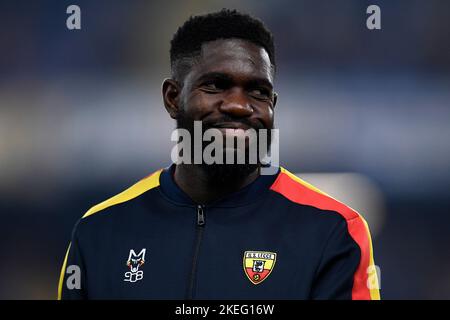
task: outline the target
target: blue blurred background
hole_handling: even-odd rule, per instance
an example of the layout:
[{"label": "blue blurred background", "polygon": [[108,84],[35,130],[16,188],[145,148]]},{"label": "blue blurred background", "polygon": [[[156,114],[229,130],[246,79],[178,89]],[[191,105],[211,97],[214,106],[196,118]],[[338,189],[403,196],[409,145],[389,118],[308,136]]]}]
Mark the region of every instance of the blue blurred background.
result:
[{"label": "blue blurred background", "polygon": [[[276,90],[280,96],[276,111],[276,124],[280,131],[280,149],[282,166],[313,179],[343,175],[362,178],[377,197],[372,207],[360,210],[372,227],[376,263],[381,267],[381,292],[384,299],[450,299],[450,40],[450,2],[437,0],[419,1],[370,1],[358,0],[336,1],[299,0],[205,1],[81,1],[0,1],[0,299],[54,299],[61,265],[74,223],[91,206],[117,193],[142,177],[170,163],[170,134],[174,125],[163,108],[160,90],[162,79],[169,76],[169,42],[177,27],[191,15],[227,8],[236,8],[261,18],[275,34],[278,68]],[[366,27],[366,8],[372,4],[380,5],[382,30],[369,31]],[[81,7],[81,30],[71,31],[66,28],[66,9],[72,3]],[[334,190],[350,190],[349,198],[356,201],[360,187],[350,188],[345,178]]]}]

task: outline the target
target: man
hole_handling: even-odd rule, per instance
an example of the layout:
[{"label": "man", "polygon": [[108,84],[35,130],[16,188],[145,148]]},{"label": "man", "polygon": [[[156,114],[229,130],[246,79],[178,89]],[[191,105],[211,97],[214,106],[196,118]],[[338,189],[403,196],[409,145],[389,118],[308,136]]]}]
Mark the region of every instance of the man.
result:
[{"label": "man", "polygon": [[[119,194],[91,208],[76,225],[61,273],[58,298],[69,299],[359,299],[379,299],[378,289],[370,287],[370,271],[374,266],[370,237],[367,225],[358,213],[293,175],[283,168],[276,168],[275,174],[264,175],[262,161],[250,163],[247,156],[244,164],[179,163],[155,172]],[[193,133],[196,120],[202,122],[202,132],[216,128],[224,138],[241,136],[251,129],[272,129],[277,96],[273,91],[275,64],[273,36],[259,20],[235,11],[223,10],[216,13],[192,17],[176,32],[171,43],[172,78],[164,81],[162,88],[164,104],[170,116],[176,120],[178,128]],[[245,151],[250,148],[249,139],[245,138]],[[230,148],[235,156],[239,150]],[[79,279],[74,276],[79,270]]]}]

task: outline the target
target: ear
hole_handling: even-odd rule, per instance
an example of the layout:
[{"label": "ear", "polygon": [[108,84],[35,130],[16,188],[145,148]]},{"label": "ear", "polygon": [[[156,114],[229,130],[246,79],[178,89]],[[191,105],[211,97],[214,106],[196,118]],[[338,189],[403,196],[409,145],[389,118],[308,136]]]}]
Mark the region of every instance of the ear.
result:
[{"label": "ear", "polygon": [[277,102],[278,96],[279,95],[275,92],[273,92],[273,101],[272,99],[273,104],[273,108],[275,108]]},{"label": "ear", "polygon": [[173,119],[177,119],[180,111],[180,105],[179,101],[180,99],[181,89],[177,81],[168,78],[163,81],[162,88],[163,101],[166,109],[169,114]]}]

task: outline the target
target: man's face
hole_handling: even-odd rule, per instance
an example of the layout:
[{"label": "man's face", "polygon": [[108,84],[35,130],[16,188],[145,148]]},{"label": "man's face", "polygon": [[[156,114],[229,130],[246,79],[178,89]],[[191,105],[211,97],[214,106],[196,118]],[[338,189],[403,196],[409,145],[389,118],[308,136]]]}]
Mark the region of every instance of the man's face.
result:
[{"label": "man's face", "polygon": [[[273,91],[273,72],[268,54],[262,47],[247,41],[238,39],[227,39],[208,42],[203,45],[201,55],[185,78],[180,96],[180,107],[182,111],[177,120],[179,127],[190,127],[189,123],[193,121],[202,121],[203,131],[212,128],[217,128],[225,134],[225,129],[273,129],[273,110],[275,102]],[[241,131],[236,131],[237,135]]]},{"label": "man's face", "polygon": [[[182,85],[170,79],[164,81],[163,86],[164,103],[171,117],[176,119],[178,128],[187,129],[193,138],[194,126],[194,121],[201,121],[203,132],[212,128],[220,130],[223,135],[224,154],[230,152],[237,158],[238,150],[234,146],[230,148],[226,145],[227,137],[241,139],[245,139],[245,164],[219,164],[207,165],[202,163],[203,168],[212,176],[222,180],[238,175],[245,175],[250,173],[260,166],[259,162],[267,150],[259,152],[259,129],[267,129],[266,146],[270,149],[271,131],[274,121],[273,109],[277,100],[273,91],[273,69],[267,52],[262,47],[247,41],[238,39],[215,40],[202,45],[200,55],[184,78]],[[245,130],[249,129],[256,131],[257,163],[249,161],[250,154],[249,149],[250,141]],[[205,148],[209,143],[204,141],[202,147]],[[196,143],[192,138],[191,143]]]}]

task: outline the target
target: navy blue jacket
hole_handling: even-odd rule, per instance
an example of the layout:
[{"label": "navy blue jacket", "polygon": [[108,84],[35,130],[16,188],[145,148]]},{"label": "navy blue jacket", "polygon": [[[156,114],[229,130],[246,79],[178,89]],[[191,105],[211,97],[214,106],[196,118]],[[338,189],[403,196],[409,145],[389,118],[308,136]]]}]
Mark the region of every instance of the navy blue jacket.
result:
[{"label": "navy blue jacket", "polygon": [[295,176],[281,167],[276,175],[262,175],[246,187],[210,205],[195,204],[173,181],[173,166],[154,173],[117,195],[91,208],[76,224],[61,272],[58,299],[378,299],[379,293],[375,286],[370,286],[375,276],[370,235],[366,223],[358,213]]}]

